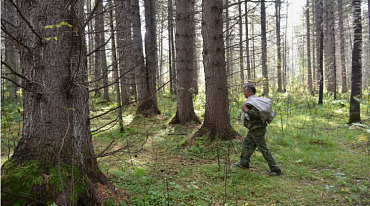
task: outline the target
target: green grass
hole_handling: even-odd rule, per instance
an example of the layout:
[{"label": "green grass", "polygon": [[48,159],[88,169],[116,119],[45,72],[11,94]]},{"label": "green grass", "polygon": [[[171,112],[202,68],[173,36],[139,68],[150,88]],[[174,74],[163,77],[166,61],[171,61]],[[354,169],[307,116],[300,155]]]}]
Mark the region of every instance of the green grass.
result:
[{"label": "green grass", "polygon": [[[326,97],[323,105],[316,105],[317,99],[296,95],[272,95],[276,117],[267,130],[266,138],[273,155],[283,171],[283,175],[276,177],[265,176],[268,167],[260,152],[256,151],[251,158],[253,169],[243,170],[231,166],[239,160],[242,139],[227,141],[218,140],[211,142],[205,138],[198,138],[193,141],[189,141],[200,126],[195,124],[173,125],[168,124],[176,111],[176,97],[168,94],[161,94],[158,99],[162,114],[151,118],[137,117],[133,119],[136,109],[135,105],[124,107],[125,131],[121,132],[115,127],[93,136],[95,150],[98,155],[114,140],[115,141],[108,152],[126,147],[121,153],[99,159],[100,168],[109,178],[115,186],[129,195],[132,205],[291,205],[370,205],[370,134],[360,127],[351,128],[347,125],[349,104],[346,98],[338,102]],[[233,90],[230,106],[231,121],[234,128],[245,137],[247,133],[240,120],[240,106],[244,98]],[[363,124],[369,127],[370,121],[369,104],[364,100],[361,105]],[[202,118],[205,98],[202,94],[196,98],[194,107],[198,115]],[[113,106],[108,103],[94,104],[93,116]],[[96,119],[92,124],[95,128],[109,121],[116,116],[112,113],[107,117]],[[2,152],[2,159],[6,158],[6,154]],[[349,95],[343,95],[343,99]]]}]

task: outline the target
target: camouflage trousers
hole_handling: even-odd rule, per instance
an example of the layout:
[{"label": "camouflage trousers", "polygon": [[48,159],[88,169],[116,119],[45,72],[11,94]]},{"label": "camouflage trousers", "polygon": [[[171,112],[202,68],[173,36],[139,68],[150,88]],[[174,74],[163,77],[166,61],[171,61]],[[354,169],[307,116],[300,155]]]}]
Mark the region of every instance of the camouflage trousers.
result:
[{"label": "camouflage trousers", "polygon": [[279,167],[276,163],[269,149],[266,144],[265,135],[266,131],[266,127],[262,127],[249,131],[242,145],[242,150],[240,160],[241,158],[241,165],[245,167],[249,167],[250,158],[253,153],[257,147],[262,154],[265,159],[266,160],[271,171],[280,171]]}]

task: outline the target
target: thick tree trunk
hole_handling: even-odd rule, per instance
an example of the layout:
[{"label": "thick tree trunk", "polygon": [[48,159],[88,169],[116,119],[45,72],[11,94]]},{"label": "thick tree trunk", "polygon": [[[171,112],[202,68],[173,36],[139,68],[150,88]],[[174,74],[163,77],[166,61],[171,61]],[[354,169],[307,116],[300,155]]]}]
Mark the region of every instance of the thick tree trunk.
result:
[{"label": "thick tree trunk", "polygon": [[121,99],[122,105],[127,105],[130,101],[130,93],[128,85],[129,83],[129,79],[128,70],[132,68],[130,68],[132,60],[129,53],[128,44],[130,43],[129,34],[127,33],[131,33],[131,28],[129,25],[127,18],[129,18],[128,12],[130,3],[127,1],[114,0],[115,4],[116,25],[117,35],[116,34],[117,42],[118,63],[119,67],[120,79]]},{"label": "thick tree trunk", "polygon": [[346,65],[345,44],[345,35],[343,25],[343,8],[342,10],[343,4],[343,0],[338,0],[338,19],[339,27],[340,45],[340,54],[341,60],[340,58],[341,66],[341,72],[342,88],[341,92],[345,94],[348,90],[347,83]]},{"label": "thick tree trunk", "polygon": [[326,48],[325,52],[326,56],[325,61],[326,59],[326,64],[325,64],[327,69],[326,71],[328,83],[327,85],[327,89],[329,93],[334,96],[334,99],[336,99],[336,70],[335,49],[335,35],[334,26],[335,22],[334,17],[334,7],[333,5],[335,4],[334,0],[326,0],[325,3],[325,15],[326,22],[325,20],[326,26]]},{"label": "thick tree trunk", "polygon": [[[76,205],[78,200],[86,204],[103,205],[107,195],[98,191],[110,190],[111,195],[115,194],[108,180],[99,170],[92,143],[90,128],[88,100],[89,100],[85,37],[83,31],[84,20],[83,7],[83,1],[51,1],[45,0],[23,3],[18,5],[20,11],[29,24],[24,21],[19,21],[16,37],[22,41],[23,45],[20,49],[20,53],[22,73],[29,81],[23,81],[23,86],[28,89],[23,89],[23,128],[22,135],[11,159],[3,166],[2,189],[12,193],[26,195],[39,202],[54,202],[58,205]],[[28,200],[9,195],[2,195],[2,201],[9,201],[9,205],[23,205],[32,204]],[[67,25],[55,27],[62,22],[67,22],[71,27]],[[52,37],[48,40],[40,37]],[[31,179],[30,184],[23,184]],[[14,178],[15,174],[23,174]],[[30,24],[34,31],[30,31]],[[54,25],[53,28],[44,27]],[[39,14],[44,14],[41,19]]]},{"label": "thick tree trunk", "polygon": [[307,0],[306,9],[306,19],[307,37],[307,55],[308,69],[307,67],[308,73],[308,77],[307,75],[308,81],[308,89],[311,95],[315,95],[314,94],[312,87],[312,78],[311,61],[311,53],[310,40],[311,42],[310,33],[310,21],[309,4],[309,0]]},{"label": "thick tree trunk", "polygon": [[282,62],[281,55],[281,44],[280,25],[280,16],[281,4],[280,0],[276,0],[275,4],[276,16],[276,28],[277,54],[277,68],[278,86],[278,92],[282,92],[283,91],[282,86],[282,79],[281,62]]},{"label": "thick tree trunk", "polygon": [[362,46],[362,34],[361,11],[361,0],[352,0],[353,14],[354,36],[352,55],[352,65],[351,88],[350,106],[349,115],[349,123],[361,122],[360,111],[360,100],[362,96],[362,66],[361,62]]},{"label": "thick tree trunk", "polygon": [[237,135],[236,131],[231,127],[228,109],[228,97],[225,58],[225,51],[223,41],[223,27],[222,12],[223,8],[222,4],[222,0],[203,0],[202,7],[203,14],[202,19],[203,53],[203,57],[205,73],[206,89],[206,100],[205,115],[203,124],[199,131],[194,135],[197,136],[207,135],[212,140],[216,138],[216,136],[222,139],[231,139]]},{"label": "thick tree trunk", "polygon": [[148,95],[145,99],[139,102],[137,113],[138,114],[149,116],[160,114],[160,111],[157,104],[156,87],[156,72],[158,68],[157,46],[156,39],[156,29],[155,0],[144,0],[145,14],[146,29],[145,38],[145,45],[146,63],[145,72],[146,76],[144,84],[145,84]]},{"label": "thick tree trunk", "polygon": [[318,65],[317,66],[317,75],[319,90],[319,97],[318,104],[323,104],[323,36],[324,38],[323,31],[323,25],[322,27],[323,19],[323,4],[322,0],[315,0],[316,4],[315,11],[315,17],[316,23],[315,21],[316,29],[316,56],[317,54],[316,60]]},{"label": "thick tree trunk", "polygon": [[269,82],[268,78],[267,61],[267,46],[266,27],[266,13],[265,0],[261,0],[261,38],[262,58],[262,75],[264,79],[263,82],[263,92],[262,96],[268,96],[269,94]]},{"label": "thick tree trunk", "polygon": [[144,62],[143,47],[142,43],[141,24],[140,14],[139,7],[139,0],[131,0],[131,4],[132,20],[133,40],[133,44],[132,48],[133,52],[133,58],[132,60],[135,66],[135,78],[139,103],[139,105],[144,103],[149,96],[149,92],[147,82],[147,73]]},{"label": "thick tree trunk", "polygon": [[193,94],[192,89],[194,66],[194,44],[195,38],[193,30],[195,29],[194,25],[193,16],[194,15],[193,8],[194,4],[190,1],[186,0],[176,0],[176,58],[177,66],[176,70],[178,71],[177,77],[177,113],[170,123],[175,124],[179,123],[182,124],[194,121],[200,123],[200,119],[196,115],[194,111],[193,100],[192,96]]}]

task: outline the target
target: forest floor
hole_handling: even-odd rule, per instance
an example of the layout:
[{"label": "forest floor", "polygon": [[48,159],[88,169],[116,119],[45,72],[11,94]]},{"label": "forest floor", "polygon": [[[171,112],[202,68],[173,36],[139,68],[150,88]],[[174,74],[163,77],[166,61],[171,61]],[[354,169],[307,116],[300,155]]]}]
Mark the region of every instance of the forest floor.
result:
[{"label": "forest floor", "polygon": [[[267,176],[268,167],[261,153],[257,151],[253,154],[251,161],[252,169],[246,170],[233,167],[239,161],[241,143],[247,132],[240,119],[240,106],[244,98],[239,94],[230,99],[230,115],[233,127],[244,137],[228,141],[216,140],[212,142],[205,137],[191,138],[193,134],[200,128],[200,124],[172,125],[168,124],[176,111],[176,97],[168,94],[161,94],[158,99],[162,114],[151,118],[146,118],[139,116],[134,117],[136,106],[131,105],[124,108],[124,132],[114,127],[93,135],[94,146],[97,154],[119,150],[121,151],[99,159],[99,166],[112,182],[116,188],[129,196],[132,205],[257,205],[370,205],[370,106],[368,101],[362,101],[361,108],[362,124],[350,126],[346,124],[348,120],[349,101],[344,99],[334,100],[327,97],[323,105],[316,105],[317,99],[310,97],[282,95],[272,96],[276,116],[272,124],[268,126],[266,136],[267,142],[275,159],[282,169],[282,176]],[[6,127],[3,114],[2,145],[2,161],[6,160],[11,152],[10,147],[20,124],[13,121],[13,126]],[[99,103],[95,101],[90,108],[93,116],[116,106],[108,103]],[[196,113],[203,119],[204,107],[204,95],[199,95],[194,100]],[[92,130],[115,118],[115,113],[92,121]],[[119,201],[118,205],[126,205],[123,201]],[[7,118],[15,118],[8,113]]]}]

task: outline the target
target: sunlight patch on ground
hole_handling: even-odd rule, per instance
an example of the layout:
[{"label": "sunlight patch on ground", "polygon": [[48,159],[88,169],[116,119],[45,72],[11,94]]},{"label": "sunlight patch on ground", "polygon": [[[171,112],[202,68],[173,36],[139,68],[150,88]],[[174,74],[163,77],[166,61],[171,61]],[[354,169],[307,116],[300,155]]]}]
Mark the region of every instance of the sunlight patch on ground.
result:
[{"label": "sunlight patch on ground", "polygon": [[128,124],[133,120],[134,116],[133,114],[128,114],[130,115],[125,115],[127,116],[123,117],[123,120],[124,124]]}]

